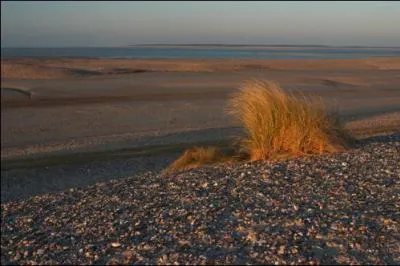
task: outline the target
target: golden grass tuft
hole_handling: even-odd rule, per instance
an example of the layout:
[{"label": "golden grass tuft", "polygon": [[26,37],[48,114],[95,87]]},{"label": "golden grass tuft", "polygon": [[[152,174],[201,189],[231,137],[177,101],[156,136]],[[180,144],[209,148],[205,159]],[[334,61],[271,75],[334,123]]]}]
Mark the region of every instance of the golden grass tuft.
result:
[{"label": "golden grass tuft", "polygon": [[345,150],[351,139],[339,121],[339,117],[336,112],[328,112],[325,107],[321,99],[308,98],[303,95],[298,96],[284,92],[277,83],[266,81],[250,81],[245,84],[235,93],[231,97],[228,109],[229,113],[235,116],[242,124],[247,133],[246,138],[240,140],[240,146],[243,151],[249,154],[251,160],[263,160],[284,158],[294,156],[310,154],[316,154],[336,152]]},{"label": "golden grass tuft", "polygon": [[180,169],[188,169],[198,167],[207,164],[219,163],[222,162],[227,161],[227,159],[223,153],[218,149],[214,147],[194,147],[189,149],[188,149],[177,159],[166,169],[166,172],[169,172]]},{"label": "golden grass tuft", "polygon": [[187,150],[167,168],[166,172],[182,169],[195,168],[206,164],[228,162],[234,162],[246,160],[269,160],[284,159],[296,156],[338,152],[346,150],[353,140],[340,122],[337,112],[327,110],[321,98],[313,98],[300,94],[287,93],[276,83],[268,81],[256,81],[246,82],[238,91],[232,94],[228,107],[228,112],[239,120],[246,132],[246,137],[239,138],[237,142],[239,149],[233,149],[233,154],[225,155],[215,147],[195,147]]}]

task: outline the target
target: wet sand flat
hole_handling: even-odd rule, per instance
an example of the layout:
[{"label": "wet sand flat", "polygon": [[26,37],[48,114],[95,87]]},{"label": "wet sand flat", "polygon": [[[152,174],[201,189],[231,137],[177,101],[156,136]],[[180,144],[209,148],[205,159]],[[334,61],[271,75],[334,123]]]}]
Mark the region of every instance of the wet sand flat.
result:
[{"label": "wet sand flat", "polygon": [[[331,106],[337,106],[345,121],[363,120],[362,124],[348,124],[362,128],[368,128],[368,118],[390,113],[390,119],[382,120],[381,127],[395,128],[399,124],[400,98],[400,58],[293,60],[261,60],[227,59],[223,60],[159,59],[142,60],[114,59],[25,59],[2,60],[1,103],[1,128],[2,159],[51,154],[127,148],[154,143],[166,136],[187,132],[187,141],[196,141],[204,130],[216,130],[235,126],[234,122],[225,114],[225,106],[230,94],[246,80],[256,78],[278,81],[286,90],[297,90],[322,97]],[[208,139],[224,138],[224,133],[207,134]],[[183,141],[178,137],[173,142]]]}]

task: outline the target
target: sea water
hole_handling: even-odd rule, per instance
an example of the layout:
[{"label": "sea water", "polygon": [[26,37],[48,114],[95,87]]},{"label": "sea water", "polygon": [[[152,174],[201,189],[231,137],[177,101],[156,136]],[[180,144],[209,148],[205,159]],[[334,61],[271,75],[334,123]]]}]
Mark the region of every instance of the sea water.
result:
[{"label": "sea water", "polygon": [[366,48],[338,47],[254,47],[250,48],[246,47],[68,47],[64,48],[1,48],[1,59],[19,57],[67,57],[90,58],[132,58],[145,59],[150,58],[154,59],[159,58],[194,58],[198,59],[203,58],[215,59],[222,58],[273,59],[327,59],[381,57],[400,56],[400,47],[388,48],[376,48],[370,47]]}]

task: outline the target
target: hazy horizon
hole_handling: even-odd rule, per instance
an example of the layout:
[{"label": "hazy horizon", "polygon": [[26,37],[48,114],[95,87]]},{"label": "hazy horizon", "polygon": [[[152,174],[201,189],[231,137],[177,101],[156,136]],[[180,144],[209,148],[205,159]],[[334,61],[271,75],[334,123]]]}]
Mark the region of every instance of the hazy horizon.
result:
[{"label": "hazy horizon", "polygon": [[160,43],[142,43],[144,44],[111,45],[107,45],[99,46],[101,45],[93,46],[88,45],[86,46],[1,46],[2,49],[32,49],[61,48],[122,48],[143,47],[147,47],[156,46],[161,47],[176,46],[189,47],[193,46],[204,47],[211,47],[215,46],[224,47],[275,47],[300,48],[305,47],[326,48],[385,48],[389,49],[394,48],[400,48],[400,44],[399,46],[366,45],[325,45],[305,44],[307,45],[287,44],[241,44],[219,43],[216,44],[212,43],[203,43],[199,44],[195,43],[170,43],[166,44]]},{"label": "hazy horizon", "polygon": [[1,1],[1,48],[52,47],[122,47],[134,45],[248,45],[321,46],[344,47],[354,46],[365,47],[400,47],[400,38],[395,25],[400,25],[400,3],[380,1],[371,2],[197,2],[39,2],[22,1],[18,2]]}]

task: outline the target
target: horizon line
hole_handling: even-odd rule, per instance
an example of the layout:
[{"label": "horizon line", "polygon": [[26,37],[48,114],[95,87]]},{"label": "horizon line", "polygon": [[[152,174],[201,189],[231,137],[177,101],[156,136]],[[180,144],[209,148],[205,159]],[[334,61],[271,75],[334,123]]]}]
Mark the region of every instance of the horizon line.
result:
[{"label": "horizon line", "polygon": [[238,46],[238,47],[242,46],[246,46],[273,47],[387,47],[400,48],[400,44],[399,46],[395,46],[391,45],[392,46],[376,45],[330,45],[308,44],[255,44],[241,44],[219,43],[186,43],[188,44],[182,43],[147,43],[143,44],[132,44],[127,46]]},{"label": "horizon line", "polygon": [[102,45],[92,46],[7,46],[1,47],[1,49],[16,48],[109,48],[144,47],[144,46],[151,47],[162,46],[166,47],[170,46],[191,47],[301,47],[340,48],[400,48],[400,46],[393,46],[373,45],[367,46],[369,45],[328,45],[308,44],[304,45],[296,44],[241,44],[219,43],[187,43],[189,44],[181,43],[145,43],[143,44],[114,45],[108,45],[100,46]]}]

